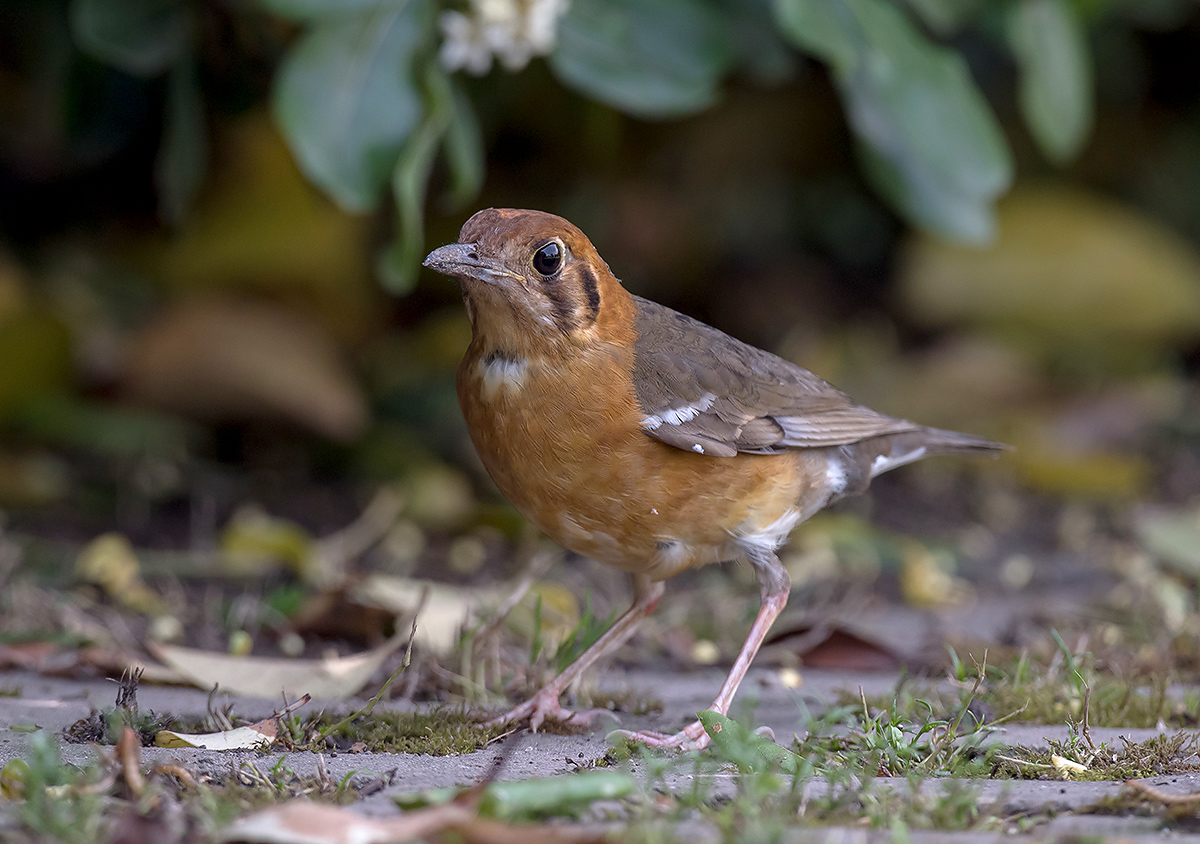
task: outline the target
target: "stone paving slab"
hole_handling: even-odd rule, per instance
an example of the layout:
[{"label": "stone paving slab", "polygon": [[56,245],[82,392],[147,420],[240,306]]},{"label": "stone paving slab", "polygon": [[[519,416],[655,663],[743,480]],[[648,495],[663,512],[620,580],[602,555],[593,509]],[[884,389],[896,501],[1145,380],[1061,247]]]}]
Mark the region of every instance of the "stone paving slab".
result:
[{"label": "stone paving slab", "polygon": [[[610,723],[601,723],[595,731],[581,735],[523,734],[476,752],[456,757],[392,754],[327,754],[323,760],[335,780],[353,771],[390,774],[390,786],[353,805],[354,810],[368,814],[393,814],[395,794],[431,788],[475,783],[491,771],[498,757],[508,754],[500,778],[517,779],[566,773],[605,754]],[[977,781],[979,804],[1004,815],[1057,813],[1059,817],[1037,829],[1031,840],[1098,835],[1103,840],[1200,842],[1198,835],[1162,831],[1156,818],[1069,815],[1122,792],[1120,782]],[[37,725],[56,733],[96,708],[112,706],[117,686],[109,680],[60,680],[22,672],[0,672],[0,688],[18,693],[0,698],[0,763],[28,753],[29,733],[10,730],[12,726]],[[755,698],[755,721],[770,726],[781,740],[802,728],[805,713],[832,700],[840,690],[863,688],[868,695],[890,692],[898,678],[896,674],[805,671],[802,690],[787,689],[778,681],[778,673],[765,668],[750,673],[745,698]],[[718,670],[668,677],[653,672],[611,672],[602,679],[601,688],[652,694],[664,702],[663,714],[623,720],[622,727],[672,730],[707,704],[722,675]],[[282,756],[296,773],[311,773],[317,766],[317,755],[145,748],[147,762],[177,760],[200,772],[221,773],[248,761],[267,768]],[[207,694],[201,690],[143,685],[138,694],[141,709],[177,715],[200,715],[206,710]],[[888,834],[861,829],[822,828],[790,830],[786,842],[874,842],[888,839]],[[1008,725],[993,739],[1006,744],[1044,745],[1046,738],[1066,739],[1068,732],[1064,726]],[[990,834],[912,832],[912,841],[924,843],[1013,841],[1012,831]],[[1117,744],[1121,737],[1138,742],[1158,733],[1154,730],[1092,728],[1093,740]],[[279,704],[274,700],[234,698],[235,713],[250,718],[266,717]],[[1163,790],[1184,793],[1200,790],[1200,774],[1148,779]],[[86,764],[95,757],[95,748],[63,743],[63,756],[69,763]],[[710,784],[713,795],[733,794],[735,773],[718,773]],[[688,785],[689,774],[674,772],[667,780],[671,788]],[[684,839],[697,844],[718,840],[700,829]],[[879,779],[879,786],[908,789],[906,780]],[[923,790],[949,787],[946,780],[926,780]],[[327,705],[335,711],[348,711],[361,701]],[[314,711],[323,704],[314,700],[305,711]]]}]

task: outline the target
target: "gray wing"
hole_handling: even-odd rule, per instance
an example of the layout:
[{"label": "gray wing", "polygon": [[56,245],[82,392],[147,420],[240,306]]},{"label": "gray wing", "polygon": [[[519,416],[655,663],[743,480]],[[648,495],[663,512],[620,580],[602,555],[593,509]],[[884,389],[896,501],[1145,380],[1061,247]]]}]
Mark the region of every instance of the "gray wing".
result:
[{"label": "gray wing", "polygon": [[881,414],[852,402],[849,397],[804,368],[746,344],[678,312],[635,296],[638,312],[633,381],[643,413],[643,430],[649,435],[678,448],[716,456],[732,456],[739,453],[769,454],[796,448],[842,446],[877,436],[920,429],[913,423]]}]

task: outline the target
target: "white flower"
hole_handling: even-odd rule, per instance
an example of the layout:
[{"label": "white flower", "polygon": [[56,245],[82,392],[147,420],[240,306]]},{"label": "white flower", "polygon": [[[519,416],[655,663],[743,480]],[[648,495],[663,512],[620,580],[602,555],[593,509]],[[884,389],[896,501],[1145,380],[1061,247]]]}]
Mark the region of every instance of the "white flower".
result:
[{"label": "white flower", "polygon": [[568,0],[469,0],[468,12],[446,11],[439,17],[439,24],[444,35],[439,55],[442,64],[451,71],[463,69],[477,76],[489,72],[494,57],[509,71],[521,70],[534,56],[545,55],[552,51],[556,40],[558,22],[566,10]]},{"label": "white flower", "polygon": [[483,31],[476,20],[456,11],[442,12],[439,18],[439,25],[443,33],[443,40],[439,53],[439,58],[444,67],[451,71],[464,69],[475,75],[483,75],[490,70],[492,62],[491,50],[483,40]]}]

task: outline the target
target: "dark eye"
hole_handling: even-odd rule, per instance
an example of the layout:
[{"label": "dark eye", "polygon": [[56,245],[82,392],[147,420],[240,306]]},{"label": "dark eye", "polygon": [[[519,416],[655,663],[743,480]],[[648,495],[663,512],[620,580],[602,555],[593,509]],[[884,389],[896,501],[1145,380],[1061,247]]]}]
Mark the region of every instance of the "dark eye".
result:
[{"label": "dark eye", "polygon": [[533,267],[541,276],[550,276],[557,272],[562,263],[563,253],[562,247],[556,241],[550,241],[539,248],[534,254],[532,260]]}]

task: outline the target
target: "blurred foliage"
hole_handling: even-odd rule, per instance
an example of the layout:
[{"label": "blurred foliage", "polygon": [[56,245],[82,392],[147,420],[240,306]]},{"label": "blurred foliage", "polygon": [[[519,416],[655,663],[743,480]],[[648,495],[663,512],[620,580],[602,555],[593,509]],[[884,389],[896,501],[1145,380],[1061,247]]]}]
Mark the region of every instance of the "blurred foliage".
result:
[{"label": "blurred foliage", "polygon": [[[156,536],[150,512],[216,530],[244,502],[319,535],[357,513],[354,495],[302,493],[306,480],[403,480],[411,519],[494,526],[515,537],[514,514],[478,508],[469,478],[449,462],[474,467],[454,398],[452,372],[469,333],[448,283],[417,284],[419,259],[479,204],[525,205],[559,212],[582,226],[628,285],[802,363],[883,411],[1005,438],[1019,447],[1000,467],[1042,491],[1120,501],[1163,486],[1179,498],[1200,493],[1200,470],[1166,469],[1146,441],[1197,442],[1186,379],[1200,336],[1200,61],[1200,12],[1183,0],[239,0],[13,0],[0,7],[0,470],[0,507],[40,505],[107,531],[114,511],[136,545]],[[251,480],[230,478],[230,464],[263,470]]]},{"label": "blurred foliage", "polygon": [[[1048,159],[1061,164],[1074,160],[1091,129],[1095,86],[1088,28],[1129,24],[1131,2],[1050,0],[923,0],[909,8],[891,0],[571,0],[469,0],[465,8],[432,0],[268,0],[216,9],[186,0],[70,0],[66,10],[75,47],[86,56],[138,79],[155,80],[164,122],[155,167],[162,217],[178,223],[191,205],[207,165],[204,59],[231,62],[213,48],[244,50],[266,65],[275,119],[305,175],[343,208],[354,213],[374,209],[390,182],[397,210],[397,245],[381,254],[380,271],[392,290],[410,290],[423,246],[424,198],[436,156],[443,153],[460,203],[473,197],[481,185],[485,153],[474,107],[455,71],[486,74],[495,58],[512,72],[542,55],[561,84],[629,115],[654,120],[685,117],[712,107],[729,77],[742,75],[778,86],[801,64],[784,44],[829,66],[858,147],[864,174],[891,206],[912,223],[947,238],[984,243],[995,233],[994,202],[1013,181],[1012,154],[993,110],[968,64],[1006,58],[1015,67],[1017,100],[1033,138]],[[213,43],[218,28],[230,29],[234,43]],[[477,98],[489,96],[491,86],[474,86]],[[1012,96],[997,85],[993,98]],[[49,24],[53,14],[31,15]]]}]

